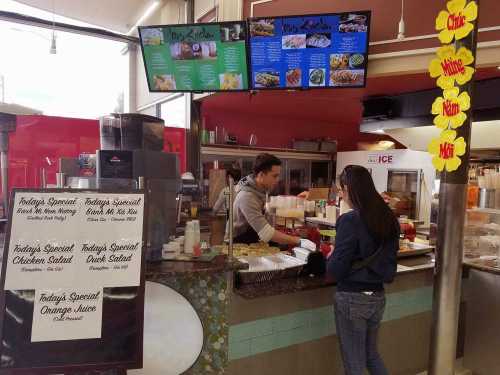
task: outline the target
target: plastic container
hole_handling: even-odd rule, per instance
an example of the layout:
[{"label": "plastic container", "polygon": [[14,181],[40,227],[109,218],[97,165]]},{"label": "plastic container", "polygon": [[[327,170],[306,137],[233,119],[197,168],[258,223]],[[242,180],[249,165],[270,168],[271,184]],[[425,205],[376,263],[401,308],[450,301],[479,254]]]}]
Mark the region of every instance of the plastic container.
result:
[{"label": "plastic container", "polygon": [[162,259],[167,260],[175,259],[178,254],[177,254],[176,250],[176,246],[177,244],[171,242],[167,244],[165,244],[163,245],[162,252]]},{"label": "plastic container", "polygon": [[404,239],[408,239],[411,243],[415,240],[416,234],[416,229],[413,223],[406,217],[401,217],[399,220],[401,231],[401,232],[404,236]]}]

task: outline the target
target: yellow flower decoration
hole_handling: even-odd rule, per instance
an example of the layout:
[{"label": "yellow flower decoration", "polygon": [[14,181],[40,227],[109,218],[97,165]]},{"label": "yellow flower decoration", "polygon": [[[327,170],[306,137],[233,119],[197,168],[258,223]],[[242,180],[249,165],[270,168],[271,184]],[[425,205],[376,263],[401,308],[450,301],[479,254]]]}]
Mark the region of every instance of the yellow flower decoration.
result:
[{"label": "yellow flower decoration", "polygon": [[436,30],[440,31],[439,36],[441,43],[446,44],[451,43],[453,39],[459,40],[465,38],[475,28],[471,22],[476,20],[478,16],[478,7],[476,2],[472,1],[466,6],[466,0],[452,0],[447,3],[447,11],[441,11],[436,20]]},{"label": "yellow flower decoration", "polygon": [[466,143],[463,137],[456,139],[457,132],[453,130],[444,130],[441,134],[439,139],[433,139],[429,145],[428,148],[429,153],[433,155],[432,163],[437,170],[442,171],[445,167],[447,172],[456,171],[461,164],[461,159],[458,157],[465,154],[466,148]]},{"label": "yellow flower decoration", "polygon": [[436,98],[432,106],[432,114],[437,115],[434,119],[434,124],[441,129],[446,129],[450,123],[453,129],[457,128],[463,125],[467,117],[464,112],[470,109],[471,99],[468,93],[464,92],[459,95],[459,88],[452,88],[454,89],[445,90],[442,97]]},{"label": "yellow flower decoration", "polygon": [[437,58],[432,60],[429,66],[429,71],[432,78],[439,77],[437,81],[438,86],[445,90],[453,88],[455,84],[455,80],[460,86],[471,80],[475,70],[475,69],[467,65],[474,63],[474,57],[471,51],[464,47],[461,47],[457,52],[453,44],[440,47],[437,51]]}]

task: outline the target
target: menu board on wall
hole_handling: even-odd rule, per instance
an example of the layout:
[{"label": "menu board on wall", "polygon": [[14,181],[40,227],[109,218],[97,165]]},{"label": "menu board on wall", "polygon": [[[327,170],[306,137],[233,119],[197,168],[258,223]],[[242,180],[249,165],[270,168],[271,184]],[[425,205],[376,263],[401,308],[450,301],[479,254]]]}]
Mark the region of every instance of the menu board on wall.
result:
[{"label": "menu board on wall", "polygon": [[153,92],[192,91],[235,91],[248,89],[248,71],[246,47],[247,33],[247,22],[236,21],[220,23],[173,25],[140,27],[139,31],[149,90]]},{"label": "menu board on wall", "polygon": [[143,192],[119,193],[106,193],[95,191],[78,192],[65,190],[42,191],[18,190],[13,192],[12,205],[2,268],[2,296],[0,310],[0,354],[2,358],[0,370],[47,369],[64,372],[70,369],[139,368],[142,364],[143,307],[144,301],[143,256],[144,196]]},{"label": "menu board on wall", "polygon": [[366,80],[370,20],[371,12],[367,11],[345,13],[280,17],[270,18],[255,18],[249,20],[249,42],[250,50],[251,86],[255,89],[337,88],[344,87],[364,87]]}]

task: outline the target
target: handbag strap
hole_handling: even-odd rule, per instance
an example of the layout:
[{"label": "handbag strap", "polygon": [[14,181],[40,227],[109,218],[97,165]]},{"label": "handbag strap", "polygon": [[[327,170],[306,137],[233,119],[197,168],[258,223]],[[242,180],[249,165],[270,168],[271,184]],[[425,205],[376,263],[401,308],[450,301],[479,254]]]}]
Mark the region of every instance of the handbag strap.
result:
[{"label": "handbag strap", "polygon": [[384,242],[382,242],[376,251],[368,257],[367,257],[363,259],[357,260],[352,263],[351,270],[356,271],[366,267],[372,264],[374,260],[378,258],[381,253],[383,252],[384,246]]}]

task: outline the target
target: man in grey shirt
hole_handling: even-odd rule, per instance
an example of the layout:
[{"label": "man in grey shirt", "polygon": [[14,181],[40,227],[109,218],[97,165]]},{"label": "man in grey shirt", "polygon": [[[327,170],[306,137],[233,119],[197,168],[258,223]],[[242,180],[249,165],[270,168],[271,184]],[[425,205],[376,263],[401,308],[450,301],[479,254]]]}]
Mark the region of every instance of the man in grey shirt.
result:
[{"label": "man in grey shirt", "polygon": [[236,187],[236,196],[234,202],[234,242],[247,244],[259,242],[259,241],[268,242],[272,241],[281,244],[293,245],[315,250],[316,246],[313,242],[299,237],[291,236],[274,229],[267,221],[264,214],[264,209],[266,201],[266,194],[274,189],[278,184],[281,171],[281,161],[273,155],[264,153],[257,156],[252,174],[242,179]]}]

